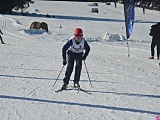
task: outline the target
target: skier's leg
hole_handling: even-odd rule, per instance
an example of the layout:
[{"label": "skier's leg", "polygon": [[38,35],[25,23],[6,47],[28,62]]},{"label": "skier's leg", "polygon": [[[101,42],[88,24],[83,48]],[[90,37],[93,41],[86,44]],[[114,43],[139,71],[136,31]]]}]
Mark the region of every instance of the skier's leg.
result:
[{"label": "skier's leg", "polygon": [[154,57],[154,49],[156,45],[154,42],[152,42],[151,47],[151,57],[155,58]]},{"label": "skier's leg", "polygon": [[66,72],[65,71],[65,76],[63,80],[65,84],[69,84],[70,77],[72,73],[74,65],[74,56],[72,55],[68,55],[68,62]]},{"label": "skier's leg", "polygon": [[159,59],[160,51],[160,44],[157,44],[157,59]]},{"label": "skier's leg", "polygon": [[0,35],[1,43],[4,44],[5,44],[3,41],[1,36]]},{"label": "skier's leg", "polygon": [[81,73],[82,65],[82,55],[77,55],[76,57],[76,61],[75,72],[74,79],[74,83],[79,83]]}]

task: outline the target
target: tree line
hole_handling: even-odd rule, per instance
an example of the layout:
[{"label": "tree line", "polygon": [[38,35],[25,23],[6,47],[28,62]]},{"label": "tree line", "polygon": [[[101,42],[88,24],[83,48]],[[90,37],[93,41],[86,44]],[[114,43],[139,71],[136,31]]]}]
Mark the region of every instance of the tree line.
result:
[{"label": "tree line", "polygon": [[[119,2],[117,1],[123,2],[123,0],[47,0],[50,1],[77,1],[90,2]],[[160,0],[135,0],[135,2],[150,2],[160,4]]]},{"label": "tree line", "polygon": [[[31,6],[29,5],[34,3],[34,1],[32,0],[0,0],[0,14],[7,13],[11,13],[13,9],[16,10],[21,10],[21,13],[24,13],[24,10],[28,8],[29,7]],[[159,10],[160,8],[160,0],[135,0],[135,3],[136,5],[142,7],[140,6],[144,6],[150,8],[150,6],[152,6],[151,9],[153,6],[153,9]],[[105,2],[103,3],[110,2],[119,2],[123,3],[123,0],[55,0],[55,1],[78,1],[89,2]],[[54,1],[52,0],[49,1]]]},{"label": "tree line", "polygon": [[0,13],[3,13],[1,14],[6,13],[11,13],[13,9],[17,10],[21,10],[22,13],[23,11],[23,10],[31,6],[29,5],[34,3],[34,1],[30,0],[0,0]]}]

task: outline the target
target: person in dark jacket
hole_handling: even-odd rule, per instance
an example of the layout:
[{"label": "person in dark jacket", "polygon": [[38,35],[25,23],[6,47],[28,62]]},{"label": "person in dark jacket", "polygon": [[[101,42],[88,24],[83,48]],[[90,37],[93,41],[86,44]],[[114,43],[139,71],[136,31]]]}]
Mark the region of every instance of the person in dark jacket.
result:
[{"label": "person in dark jacket", "polygon": [[1,34],[3,35],[2,31],[0,29],[0,35],[1,43],[4,44],[5,44],[2,39]]},{"label": "person in dark jacket", "polygon": [[[66,89],[68,84],[69,84],[70,77],[72,73],[74,65],[74,62],[76,62],[75,68],[74,81],[74,87],[79,88],[80,88],[79,82],[80,80],[81,71],[82,67],[82,60],[86,60],[86,58],[88,55],[90,51],[90,47],[87,42],[83,36],[83,32],[81,28],[76,28],[74,32],[74,37],[71,37],[68,42],[64,45],[62,49],[63,65],[66,65],[67,63],[67,68],[65,74],[65,76],[63,80],[64,83],[61,89]],[[66,57],[66,53],[68,56],[68,62],[66,58]],[[85,50],[85,54],[84,52]]]},{"label": "person in dark jacket", "polygon": [[148,58],[150,59],[154,59],[154,49],[156,45],[157,47],[157,59],[159,59],[160,51],[160,22],[159,22],[156,24],[151,26],[151,31],[149,35],[152,36],[151,50],[151,57]]}]

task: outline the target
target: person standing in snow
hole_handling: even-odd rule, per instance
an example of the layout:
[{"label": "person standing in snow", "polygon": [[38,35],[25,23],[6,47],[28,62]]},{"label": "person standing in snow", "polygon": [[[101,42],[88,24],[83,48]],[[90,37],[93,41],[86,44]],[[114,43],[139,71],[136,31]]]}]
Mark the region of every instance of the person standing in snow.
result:
[{"label": "person standing in snow", "polygon": [[143,13],[144,15],[145,13],[145,7],[144,6],[142,7]]},{"label": "person standing in snow", "polygon": [[152,36],[151,50],[151,57],[148,58],[150,59],[154,59],[154,49],[156,45],[157,47],[157,59],[159,59],[160,51],[160,23],[159,21],[156,25],[152,25],[151,27],[151,31],[149,35]]},{"label": "person standing in snow", "polygon": [[4,44],[5,44],[2,39],[1,34],[3,35],[2,31],[0,29],[0,35],[1,43]]},{"label": "person standing in snow", "polygon": [[[67,63],[67,66],[64,79],[63,80],[64,83],[61,89],[66,89],[68,84],[69,84],[70,77],[72,73],[74,65],[74,62],[76,62],[75,68],[74,81],[74,87],[79,88],[80,88],[79,82],[80,80],[81,71],[82,67],[82,60],[86,60],[86,58],[88,55],[90,51],[90,47],[87,42],[83,36],[83,32],[81,28],[76,28],[74,32],[74,37],[71,37],[68,42],[64,45],[62,49],[63,65],[66,65]],[[68,56],[68,62],[66,59],[66,53]],[[84,52],[85,50],[85,54]]]},{"label": "person standing in snow", "polygon": [[115,2],[114,0],[115,8],[117,7],[117,1],[115,0]]}]

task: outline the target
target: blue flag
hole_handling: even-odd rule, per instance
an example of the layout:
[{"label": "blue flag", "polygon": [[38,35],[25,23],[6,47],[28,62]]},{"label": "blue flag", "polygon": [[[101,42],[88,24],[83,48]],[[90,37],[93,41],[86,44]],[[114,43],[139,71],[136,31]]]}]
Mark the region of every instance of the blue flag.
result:
[{"label": "blue flag", "polygon": [[124,8],[125,20],[126,32],[127,40],[129,38],[132,32],[134,21],[135,14],[134,7],[134,0],[123,0],[124,2]]}]

